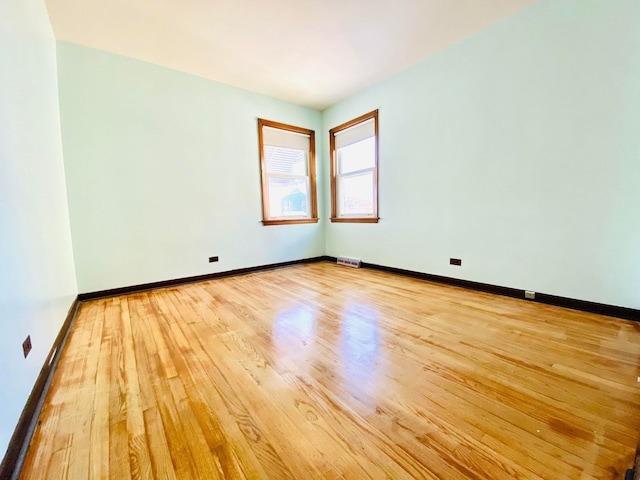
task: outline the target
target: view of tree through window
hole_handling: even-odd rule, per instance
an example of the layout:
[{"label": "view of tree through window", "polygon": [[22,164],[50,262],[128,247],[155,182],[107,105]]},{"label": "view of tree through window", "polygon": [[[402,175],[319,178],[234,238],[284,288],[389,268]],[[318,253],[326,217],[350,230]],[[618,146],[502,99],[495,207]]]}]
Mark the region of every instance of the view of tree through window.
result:
[{"label": "view of tree through window", "polygon": [[317,222],[317,210],[315,176],[315,151],[314,131],[259,119],[259,128],[263,198],[263,221],[264,225]]},{"label": "view of tree through window", "polygon": [[309,193],[308,160],[308,151],[264,145],[269,183],[269,211],[271,217],[308,217],[307,202]]}]

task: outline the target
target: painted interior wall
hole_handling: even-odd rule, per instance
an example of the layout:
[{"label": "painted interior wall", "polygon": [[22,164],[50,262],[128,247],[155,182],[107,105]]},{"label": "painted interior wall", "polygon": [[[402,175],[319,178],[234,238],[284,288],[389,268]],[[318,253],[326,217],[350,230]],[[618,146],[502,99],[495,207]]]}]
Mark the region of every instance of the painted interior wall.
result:
[{"label": "painted interior wall", "polygon": [[[43,0],[0,1],[0,318],[0,453],[4,453],[30,392],[77,293],[67,204],[60,132],[56,67],[56,47]],[[29,333],[32,338],[33,349],[27,359],[23,358],[21,344]]]},{"label": "painted interior wall", "polygon": [[[598,1],[546,0],[526,9],[395,76],[324,111],[324,131],[378,107],[379,111],[380,224],[330,224],[326,232],[327,254],[355,256],[366,262],[626,307],[640,308],[640,3],[635,0]],[[449,266],[449,257],[462,258],[462,267]],[[328,189],[325,193],[325,211],[329,208]],[[324,177],[328,177],[328,161],[324,162]]]},{"label": "painted interior wall", "polygon": [[[89,48],[58,42],[61,117],[72,234],[79,292],[90,292],[324,255],[324,223],[283,226],[262,226],[262,215],[257,117],[312,129],[318,132],[317,149],[322,145],[320,112],[172,70]],[[208,264],[208,256],[220,256],[220,262]]]}]

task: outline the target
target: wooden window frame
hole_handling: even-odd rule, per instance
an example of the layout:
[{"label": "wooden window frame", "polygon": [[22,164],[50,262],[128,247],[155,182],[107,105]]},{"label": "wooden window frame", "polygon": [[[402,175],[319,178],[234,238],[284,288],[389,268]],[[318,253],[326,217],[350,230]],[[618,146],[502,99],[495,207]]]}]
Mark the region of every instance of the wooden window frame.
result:
[{"label": "wooden window frame", "polygon": [[[330,148],[330,169],[331,191],[331,222],[352,223],[378,223],[379,220],[378,213],[378,110],[377,109],[331,129],[329,132]],[[335,134],[371,119],[374,119],[375,141],[375,153],[373,173],[373,214],[370,216],[338,216],[337,191],[337,154],[335,146]]]},{"label": "wooden window frame", "polygon": [[[316,173],[315,148],[315,131],[312,130],[258,118],[258,131],[260,154],[260,162],[262,194],[263,225],[284,225],[318,223],[317,202]],[[265,150],[263,140],[263,127],[268,127],[310,136],[309,137],[308,176],[309,178],[310,216],[302,218],[271,218],[269,215],[269,200],[268,177],[266,162]]]}]

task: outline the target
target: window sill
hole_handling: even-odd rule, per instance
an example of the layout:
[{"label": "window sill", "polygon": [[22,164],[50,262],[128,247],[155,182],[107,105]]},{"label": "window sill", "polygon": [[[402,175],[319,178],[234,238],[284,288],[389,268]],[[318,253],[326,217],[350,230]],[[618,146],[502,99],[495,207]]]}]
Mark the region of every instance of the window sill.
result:
[{"label": "window sill", "polygon": [[262,222],[264,226],[279,225],[302,224],[306,224],[317,223],[319,219],[317,218],[302,218],[300,219],[285,219],[263,220]]},{"label": "window sill", "polygon": [[378,223],[379,219],[378,217],[332,217],[330,222],[345,223]]}]

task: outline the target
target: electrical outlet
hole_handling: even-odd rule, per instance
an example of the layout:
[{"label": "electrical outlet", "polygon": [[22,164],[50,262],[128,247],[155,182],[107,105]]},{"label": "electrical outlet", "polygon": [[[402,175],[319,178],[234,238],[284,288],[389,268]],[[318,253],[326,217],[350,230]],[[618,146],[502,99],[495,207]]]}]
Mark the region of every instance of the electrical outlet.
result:
[{"label": "electrical outlet", "polygon": [[217,262],[219,261],[219,257],[217,256],[211,256],[213,257],[209,257],[209,263]]},{"label": "electrical outlet", "polygon": [[527,299],[534,300],[535,298],[535,292],[533,291],[529,291],[525,290],[525,298]]},{"label": "electrical outlet", "polygon": [[30,336],[29,334],[22,344],[24,358],[28,358],[27,357],[32,348],[32,345]]},{"label": "electrical outlet", "polygon": [[462,259],[450,258],[450,265],[461,266],[462,264]]}]

